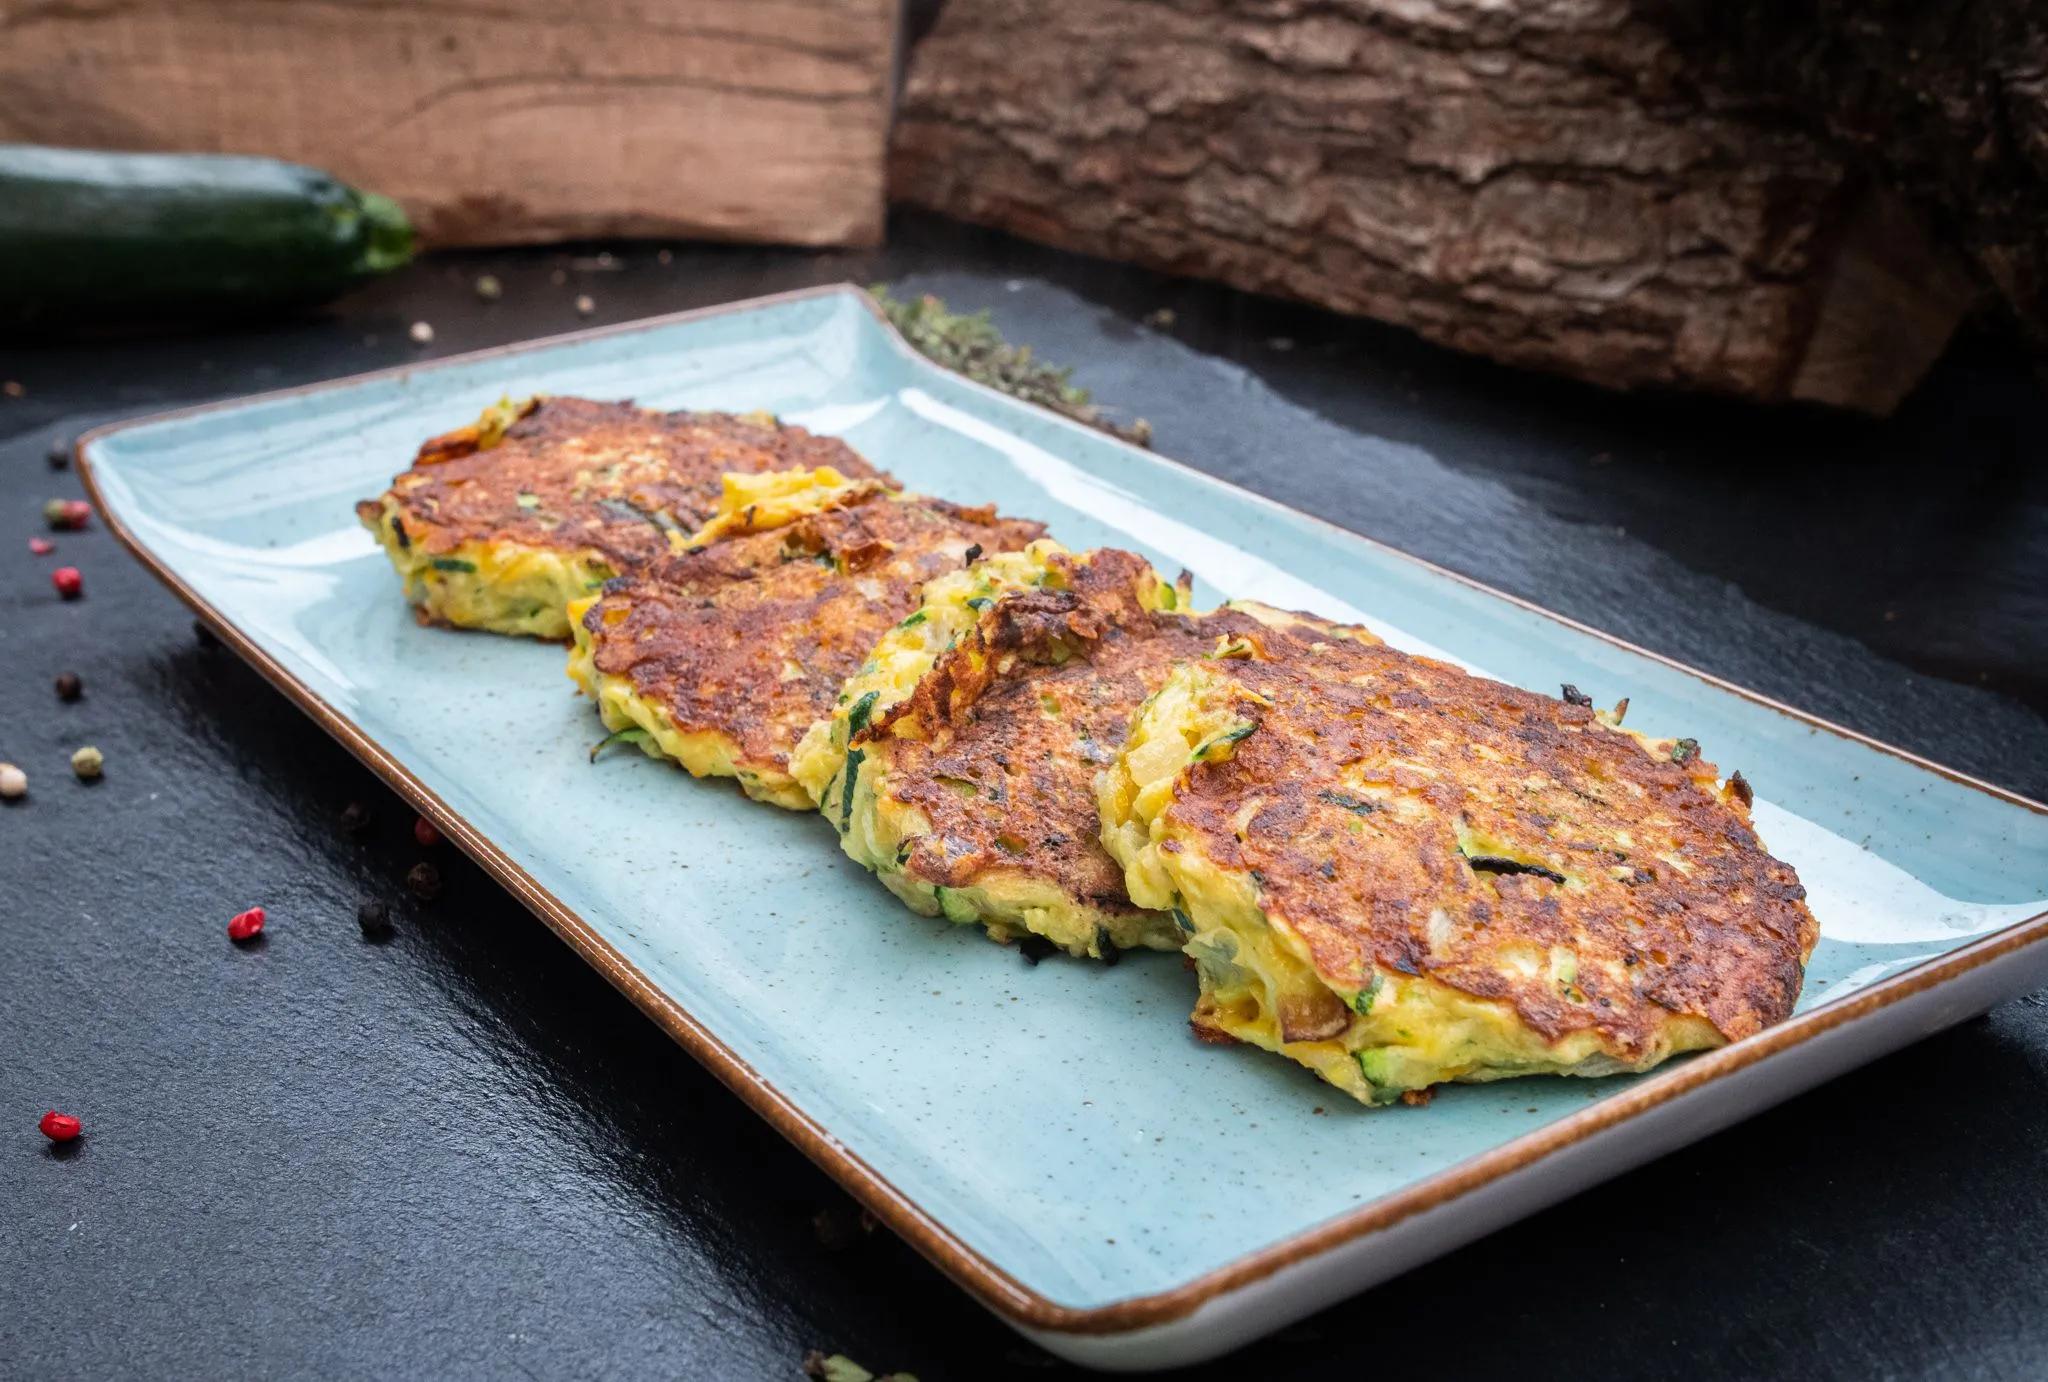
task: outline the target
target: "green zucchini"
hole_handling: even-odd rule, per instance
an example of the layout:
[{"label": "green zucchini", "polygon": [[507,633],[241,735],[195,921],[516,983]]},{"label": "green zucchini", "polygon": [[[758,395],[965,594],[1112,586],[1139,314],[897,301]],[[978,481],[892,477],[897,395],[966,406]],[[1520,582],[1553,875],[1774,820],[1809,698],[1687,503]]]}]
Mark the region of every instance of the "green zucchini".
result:
[{"label": "green zucchini", "polygon": [[410,260],[413,235],[403,211],[388,198],[358,191],[315,169],[261,158],[218,155],[121,154],[0,144],[0,325],[61,327],[184,315],[228,315],[319,303]]},{"label": "green zucchini", "polygon": [[616,744],[642,744],[651,737],[646,729],[638,727],[629,727],[611,733],[594,745],[589,751],[589,762],[596,763],[607,749]]}]

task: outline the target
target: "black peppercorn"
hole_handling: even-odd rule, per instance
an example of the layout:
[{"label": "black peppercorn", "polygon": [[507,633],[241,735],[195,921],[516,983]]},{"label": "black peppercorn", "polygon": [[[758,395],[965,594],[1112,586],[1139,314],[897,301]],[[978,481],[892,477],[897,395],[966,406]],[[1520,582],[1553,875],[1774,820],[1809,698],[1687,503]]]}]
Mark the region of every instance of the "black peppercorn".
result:
[{"label": "black peppercorn", "polygon": [[368,828],[372,820],[372,815],[368,807],[357,801],[351,801],[340,814],[340,826],[344,833],[352,835],[360,834]]},{"label": "black peppercorn", "polygon": [[71,447],[61,439],[53,439],[46,454],[47,462],[51,470],[64,470],[70,465]]},{"label": "black peppercorn", "polygon": [[54,683],[55,692],[59,699],[66,702],[74,702],[82,696],[82,681],[75,673],[65,672],[56,677]]},{"label": "black peppercorn", "polygon": [[358,922],[362,935],[367,938],[380,938],[389,934],[392,929],[388,904],[381,900],[373,899],[362,902],[358,910]]},{"label": "black peppercorn", "polygon": [[411,867],[406,876],[407,888],[421,901],[430,901],[438,897],[442,889],[442,879],[438,869],[433,864],[423,861]]},{"label": "black peppercorn", "polygon": [[819,1210],[812,1218],[813,1232],[819,1244],[830,1251],[842,1251],[859,1242],[865,1231],[872,1231],[872,1226],[862,1224],[862,1214],[852,1205]]}]

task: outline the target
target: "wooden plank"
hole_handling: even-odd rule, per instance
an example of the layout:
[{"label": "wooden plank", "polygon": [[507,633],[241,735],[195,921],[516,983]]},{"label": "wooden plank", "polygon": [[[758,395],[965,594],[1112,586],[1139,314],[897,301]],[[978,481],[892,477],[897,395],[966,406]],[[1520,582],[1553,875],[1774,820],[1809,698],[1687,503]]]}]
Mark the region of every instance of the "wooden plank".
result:
[{"label": "wooden plank", "polygon": [[884,163],[897,26],[897,0],[295,0],[63,1],[0,8],[0,140],[98,148],[258,153],[312,164],[401,201],[433,244],[497,244],[617,235],[825,244],[876,244],[882,235]]}]

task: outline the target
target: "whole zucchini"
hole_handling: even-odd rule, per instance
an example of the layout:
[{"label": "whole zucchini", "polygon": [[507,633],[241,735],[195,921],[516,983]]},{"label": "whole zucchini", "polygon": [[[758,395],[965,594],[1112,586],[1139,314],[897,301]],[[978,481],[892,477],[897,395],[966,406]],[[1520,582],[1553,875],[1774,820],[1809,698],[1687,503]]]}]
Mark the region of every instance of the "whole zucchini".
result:
[{"label": "whole zucchini", "polygon": [[412,230],[402,210],[388,198],[358,191],[315,169],[251,156],[110,153],[0,144],[0,324],[56,329],[169,316],[230,315],[323,302],[370,276],[404,265],[412,254]]}]

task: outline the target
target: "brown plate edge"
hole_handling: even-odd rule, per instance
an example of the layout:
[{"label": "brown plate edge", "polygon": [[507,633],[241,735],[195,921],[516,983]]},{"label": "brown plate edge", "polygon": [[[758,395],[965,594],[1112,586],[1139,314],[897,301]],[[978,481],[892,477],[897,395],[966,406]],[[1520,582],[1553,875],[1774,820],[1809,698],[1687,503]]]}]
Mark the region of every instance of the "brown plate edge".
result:
[{"label": "brown plate edge", "polygon": [[[902,338],[868,294],[852,284],[830,284],[545,337],[172,410],[91,428],[74,443],[77,467],[93,504],[116,537],[238,654],[468,854],[754,1111],[942,1271],[1004,1319],[1033,1330],[1091,1335],[1124,1334],[1186,1317],[1216,1297],[1456,1198],[1684,1094],[2047,938],[2047,911],[1737,1043],[1699,1055],[1587,1108],[1381,1199],[1162,1292],[1092,1307],[1066,1307],[1029,1289],[959,1239],[795,1105],[380,746],[296,679],[157,559],[105,503],[86,448],[104,437],[162,421],[433,369],[813,298],[850,294],[874,316],[893,345],[920,366],[937,369]],[[2048,815],[2047,806],[1724,680],[1456,572],[1151,451],[1133,449],[1265,507],[1314,523],[1755,703],[2034,812]],[[1089,435],[1117,440],[1039,405],[1021,404]],[[953,377],[1016,406],[1020,401],[964,377]]]}]

